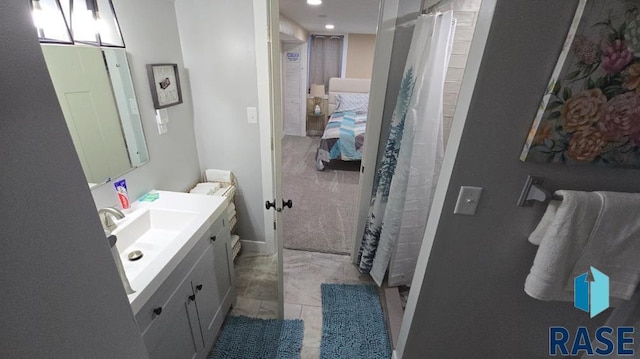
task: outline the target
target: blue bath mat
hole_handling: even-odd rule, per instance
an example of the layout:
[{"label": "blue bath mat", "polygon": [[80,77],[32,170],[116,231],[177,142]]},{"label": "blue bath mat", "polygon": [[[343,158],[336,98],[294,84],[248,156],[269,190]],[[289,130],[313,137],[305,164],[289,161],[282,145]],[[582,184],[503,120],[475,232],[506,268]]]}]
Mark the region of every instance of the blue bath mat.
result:
[{"label": "blue bath mat", "polygon": [[320,349],[320,359],[390,359],[392,354],[377,287],[368,285],[321,284],[322,298],[322,312],[323,316],[322,337]]},{"label": "blue bath mat", "polygon": [[303,322],[299,320],[258,319],[241,316],[229,316],[213,349],[210,359],[299,359],[302,345],[303,331]]}]

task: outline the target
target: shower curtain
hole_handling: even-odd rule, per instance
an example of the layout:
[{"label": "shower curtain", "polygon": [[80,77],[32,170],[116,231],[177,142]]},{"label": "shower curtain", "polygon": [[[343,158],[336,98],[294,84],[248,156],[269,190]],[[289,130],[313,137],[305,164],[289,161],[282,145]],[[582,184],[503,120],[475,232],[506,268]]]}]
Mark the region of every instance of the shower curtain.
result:
[{"label": "shower curtain", "polygon": [[357,260],[361,273],[370,273],[377,284],[381,285],[394,250],[402,250],[395,257],[393,283],[390,276],[389,285],[410,284],[415,266],[443,157],[443,87],[452,45],[455,24],[452,10],[442,14],[420,16],[416,23],[401,85],[392,118],[390,132],[376,177],[369,213]]}]

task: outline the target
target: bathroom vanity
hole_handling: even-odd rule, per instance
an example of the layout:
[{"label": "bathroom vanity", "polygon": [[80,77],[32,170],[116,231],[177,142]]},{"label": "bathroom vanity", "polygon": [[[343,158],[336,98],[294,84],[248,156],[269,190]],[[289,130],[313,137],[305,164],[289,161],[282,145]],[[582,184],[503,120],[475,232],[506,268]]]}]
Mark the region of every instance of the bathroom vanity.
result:
[{"label": "bathroom vanity", "polygon": [[[128,296],[146,347],[151,358],[205,358],[210,350],[227,313],[235,301],[234,276],[229,224],[226,216],[227,198],[221,197],[159,191],[159,199],[153,202],[135,202],[125,218],[118,222],[118,228],[112,232],[118,237],[117,245],[125,272],[135,292]],[[142,252],[142,258],[131,261],[128,255],[137,250]]]}]

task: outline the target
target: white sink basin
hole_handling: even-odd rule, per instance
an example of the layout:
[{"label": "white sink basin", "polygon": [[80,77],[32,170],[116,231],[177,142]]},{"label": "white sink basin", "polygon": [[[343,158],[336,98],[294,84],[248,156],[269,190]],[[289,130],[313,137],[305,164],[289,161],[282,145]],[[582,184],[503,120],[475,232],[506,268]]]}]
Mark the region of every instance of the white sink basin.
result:
[{"label": "white sink basin", "polygon": [[[179,235],[184,228],[196,218],[198,212],[190,211],[184,211],[152,208],[143,211],[140,215],[131,220],[127,224],[123,223],[121,227],[112,232],[117,238],[116,245],[122,261],[127,276],[130,281],[134,280],[149,264],[153,263],[154,259]],[[129,260],[129,254],[134,251],[142,251],[142,257],[134,261]]]},{"label": "white sink basin", "polygon": [[[227,202],[226,197],[196,195],[176,192],[156,191],[160,198],[152,202],[133,202],[131,208],[123,211],[126,215],[124,219],[116,221],[118,228],[111,233],[117,237],[116,246],[122,262],[125,273],[135,293],[127,295],[135,315],[191,249],[206,232],[218,217],[224,213]],[[142,257],[134,261],[129,261],[128,254],[137,250],[142,252]]]}]

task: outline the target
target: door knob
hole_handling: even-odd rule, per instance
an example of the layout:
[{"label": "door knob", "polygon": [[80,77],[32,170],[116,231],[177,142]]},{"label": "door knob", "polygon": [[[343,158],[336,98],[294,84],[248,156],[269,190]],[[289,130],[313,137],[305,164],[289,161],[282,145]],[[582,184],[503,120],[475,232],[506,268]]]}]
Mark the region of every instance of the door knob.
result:
[{"label": "door knob", "polygon": [[284,200],[282,200],[282,204],[284,208],[285,207],[292,208],[293,204],[291,199],[290,199],[286,201]]},{"label": "door knob", "polygon": [[273,201],[266,201],[265,204],[265,208],[268,210],[273,207],[274,209],[275,207],[275,200]]}]

